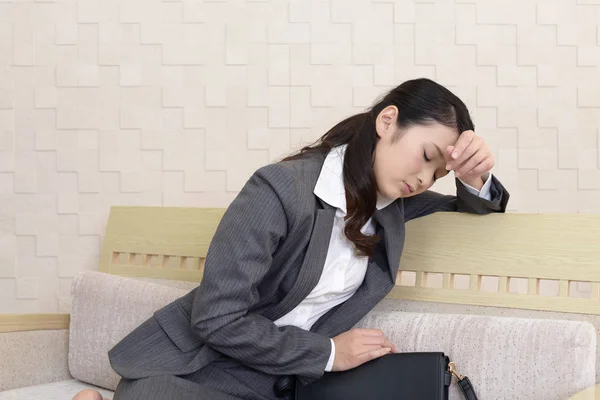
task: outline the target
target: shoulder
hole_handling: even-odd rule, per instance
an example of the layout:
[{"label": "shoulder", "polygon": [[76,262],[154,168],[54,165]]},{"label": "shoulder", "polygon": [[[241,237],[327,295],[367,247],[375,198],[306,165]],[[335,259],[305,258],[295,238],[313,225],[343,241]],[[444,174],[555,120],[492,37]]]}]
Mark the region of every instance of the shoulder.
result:
[{"label": "shoulder", "polygon": [[259,168],[254,174],[257,177],[266,181],[277,193],[282,195],[303,196],[313,196],[313,192],[321,170],[325,157],[317,154],[291,160],[275,162]]},{"label": "shoulder", "polygon": [[276,197],[281,205],[284,209],[289,218],[296,219],[293,217],[308,211],[312,213],[315,207],[315,200],[314,189],[323,164],[324,158],[319,155],[313,155],[292,160],[275,162],[264,166],[255,171],[245,186],[254,188],[253,193],[267,192]]}]

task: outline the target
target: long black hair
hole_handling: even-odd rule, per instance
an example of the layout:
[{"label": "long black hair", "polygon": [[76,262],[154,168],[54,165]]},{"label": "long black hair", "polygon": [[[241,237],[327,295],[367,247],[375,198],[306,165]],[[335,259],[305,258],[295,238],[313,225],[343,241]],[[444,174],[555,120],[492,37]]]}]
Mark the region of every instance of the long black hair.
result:
[{"label": "long black hair", "polygon": [[[474,130],[474,125],[465,104],[448,89],[430,79],[420,78],[405,82],[390,91],[380,100],[364,112],[350,117],[339,122],[314,143],[303,148],[297,153],[285,158],[283,161],[300,158],[315,153],[326,154],[334,147],[347,144],[343,167],[343,175],[347,205],[347,220],[344,232],[347,238],[355,244],[359,254],[371,256],[379,239],[376,235],[370,236],[364,235],[360,230],[373,214],[376,207],[378,189],[373,170],[373,155],[378,138],[375,125],[376,119],[380,112],[389,106],[397,106],[398,112],[397,126],[402,130],[415,125],[424,125],[438,123],[457,130],[459,134],[466,130]],[[401,134],[399,130],[396,138]]]}]

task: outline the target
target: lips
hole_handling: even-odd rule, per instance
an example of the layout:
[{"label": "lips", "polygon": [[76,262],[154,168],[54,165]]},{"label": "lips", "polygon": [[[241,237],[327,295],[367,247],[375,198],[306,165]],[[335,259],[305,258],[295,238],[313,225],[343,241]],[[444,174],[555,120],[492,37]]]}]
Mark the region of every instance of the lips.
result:
[{"label": "lips", "polygon": [[407,193],[412,194],[414,192],[414,188],[411,186],[406,182],[404,182],[405,186],[405,190]]}]

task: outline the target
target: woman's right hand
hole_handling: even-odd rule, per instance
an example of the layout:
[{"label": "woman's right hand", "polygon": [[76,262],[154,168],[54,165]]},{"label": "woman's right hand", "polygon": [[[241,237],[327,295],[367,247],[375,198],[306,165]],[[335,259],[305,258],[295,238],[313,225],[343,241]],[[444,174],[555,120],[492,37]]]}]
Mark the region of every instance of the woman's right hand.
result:
[{"label": "woman's right hand", "polygon": [[333,338],[335,345],[335,356],[332,371],[343,371],[355,368],[367,362],[393,352],[398,352],[397,347],[389,341],[381,330],[373,329],[366,329],[354,328]]}]

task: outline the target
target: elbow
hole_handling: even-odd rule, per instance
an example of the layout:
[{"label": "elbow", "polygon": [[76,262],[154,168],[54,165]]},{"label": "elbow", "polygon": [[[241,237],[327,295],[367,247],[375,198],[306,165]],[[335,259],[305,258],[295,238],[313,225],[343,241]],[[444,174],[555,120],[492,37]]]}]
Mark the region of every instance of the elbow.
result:
[{"label": "elbow", "polygon": [[[189,313],[190,327],[191,330],[194,335],[205,343],[209,344],[215,333],[223,326],[223,322],[221,316],[215,313],[214,308],[204,307],[199,307],[195,301]],[[201,304],[206,304],[203,300]]]},{"label": "elbow", "polygon": [[211,338],[215,335],[213,335],[217,329],[216,324],[210,322],[212,321],[208,319],[196,318],[191,318],[191,329],[194,335],[200,339],[207,344],[211,344]]},{"label": "elbow", "polygon": [[223,341],[230,337],[232,332],[231,325],[235,320],[225,316],[207,317],[202,318],[194,315],[191,320],[191,329],[195,336],[202,340],[205,343],[216,347]]}]

